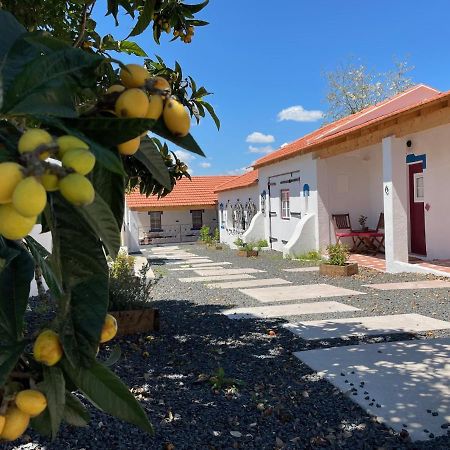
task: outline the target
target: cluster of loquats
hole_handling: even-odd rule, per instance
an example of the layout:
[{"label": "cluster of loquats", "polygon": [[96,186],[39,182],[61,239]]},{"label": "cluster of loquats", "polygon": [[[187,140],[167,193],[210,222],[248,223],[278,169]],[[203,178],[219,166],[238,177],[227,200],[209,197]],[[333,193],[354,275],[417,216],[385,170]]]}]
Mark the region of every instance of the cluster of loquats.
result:
[{"label": "cluster of loquats", "polygon": [[[189,133],[190,125],[190,116],[187,110],[175,97],[171,96],[171,88],[169,83],[164,77],[152,77],[148,70],[141,66],[134,64],[129,64],[120,70],[120,79],[122,84],[114,84],[107,89],[106,94],[119,94],[115,103],[115,112],[117,116],[125,118],[140,118],[157,120],[162,117],[167,128],[174,136],[181,137],[185,136]],[[118,145],[119,153],[125,156],[133,155],[139,149],[141,136],[136,137]]]},{"label": "cluster of loquats", "polygon": [[85,177],[94,167],[96,158],[89,150],[89,146],[77,137],[69,135],[61,136],[54,139],[47,131],[37,128],[26,130],[18,141],[18,150],[21,155],[20,164],[16,162],[6,162],[0,163],[0,178],[2,182],[0,186],[0,235],[11,240],[21,239],[27,235],[36,223],[39,215],[43,212],[47,203],[47,192],[59,191],[66,200],[75,205],[80,206],[88,205],[93,202],[95,195],[94,189],[90,181]]},{"label": "cluster of loquats", "polygon": [[[30,382],[30,388],[26,389],[20,388],[15,392],[8,395],[4,395],[0,407],[0,440],[12,441],[20,437],[29,426],[30,418],[35,417],[42,413],[47,407],[47,398],[42,392],[34,388],[34,383]],[[34,359],[38,362],[47,366],[53,366],[60,361],[64,353],[58,334],[51,329],[45,329],[39,334],[34,343],[33,350]],[[114,338],[117,332],[117,320],[111,315],[107,313],[102,329],[100,339],[100,343],[104,343]]]}]

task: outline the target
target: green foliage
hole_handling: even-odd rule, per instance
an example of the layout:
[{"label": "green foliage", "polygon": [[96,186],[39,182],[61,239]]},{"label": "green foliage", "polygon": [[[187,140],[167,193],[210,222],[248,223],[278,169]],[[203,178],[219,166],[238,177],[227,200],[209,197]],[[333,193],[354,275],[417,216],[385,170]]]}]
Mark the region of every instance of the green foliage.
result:
[{"label": "green foliage", "polygon": [[256,242],[256,246],[258,249],[259,251],[261,248],[265,248],[268,247],[268,243],[267,240],[263,239],[261,240],[260,240]]},{"label": "green foliage", "polygon": [[369,217],[362,215],[361,214],[358,220],[359,226],[360,224],[361,229],[364,229],[366,227],[366,223],[368,218]]},{"label": "green foliage", "polygon": [[296,255],[296,259],[304,260],[309,261],[320,261],[322,258],[321,253],[315,250],[311,250],[311,251],[298,255]]},{"label": "green foliage", "polygon": [[337,243],[335,244],[331,244],[327,246],[328,261],[327,262],[328,264],[342,266],[346,264],[348,260],[349,256],[349,250],[347,246],[342,244]]},{"label": "green foliage", "polygon": [[[85,426],[89,421],[89,413],[73,394],[76,390],[100,409],[138,426],[144,431],[152,432],[152,427],[144,411],[129,390],[106,366],[114,363],[120,355],[120,348],[103,364],[96,357],[101,333],[108,307],[116,310],[146,307],[151,299],[151,287],[157,282],[146,280],[146,266],[135,276],[128,256],[120,255],[109,269],[106,257],[116,258],[120,245],[120,231],[123,219],[125,185],[137,186],[146,194],[166,195],[181,176],[189,176],[186,165],[155,138],[145,140],[136,156],[121,158],[115,146],[149,130],[185,149],[203,155],[202,150],[190,134],[182,138],[173,137],[161,121],[119,118],[110,114],[112,98],[102,94],[105,87],[117,79],[117,62],[105,57],[110,50],[144,56],[145,52],[132,41],[115,39],[112,35],[99,36],[91,13],[97,1],[21,1],[3,0],[0,6],[0,28],[3,34],[0,44],[0,162],[15,161],[35,175],[28,158],[18,154],[18,141],[27,128],[38,127],[49,132],[53,139],[66,134],[78,137],[88,145],[96,160],[95,169],[87,176],[95,189],[95,201],[87,206],[73,206],[57,191],[47,193],[47,206],[39,218],[43,230],[52,234],[51,254],[30,236],[14,242],[0,236],[0,396],[4,407],[18,390],[36,387],[46,394],[49,407],[31,422],[33,429],[54,439],[63,421],[75,426]],[[50,323],[44,316],[42,326],[56,331],[63,349],[63,359],[50,368],[36,361],[30,351],[36,334],[23,323],[36,266],[47,283],[55,314]],[[133,36],[143,33],[153,22],[154,39],[158,41],[162,24],[153,15],[169,18],[170,28],[205,25],[193,16],[207,4],[186,5],[177,0],[142,0],[136,1],[108,0],[106,12],[118,19],[124,10],[137,21],[131,32]],[[188,105],[200,105],[207,93],[205,88],[197,89],[194,81],[189,77],[189,90],[180,83],[179,89],[188,92]],[[43,172],[44,163],[32,163]],[[210,104],[204,108],[215,118]]]},{"label": "green foliage", "polygon": [[120,251],[115,260],[110,263],[110,279],[109,302],[108,311],[114,311],[133,310],[149,308],[152,298],[151,290],[156,284],[159,279],[147,279],[146,275],[149,268],[149,264],[144,265],[136,275],[134,272],[135,258],[127,255],[126,251]]},{"label": "green foliage", "polygon": [[214,230],[213,236],[212,239],[215,243],[219,243],[220,241],[220,232],[218,228],[216,227]]},{"label": "green foliage", "polygon": [[245,384],[241,380],[229,377],[226,376],[224,369],[220,366],[213,375],[209,377],[209,383],[211,384],[211,388],[215,390],[220,390],[227,387],[234,387],[239,386]]},{"label": "green foliage", "polygon": [[210,228],[211,227],[204,225],[200,228],[199,235],[199,240],[205,243],[209,242],[211,239],[210,232]]}]

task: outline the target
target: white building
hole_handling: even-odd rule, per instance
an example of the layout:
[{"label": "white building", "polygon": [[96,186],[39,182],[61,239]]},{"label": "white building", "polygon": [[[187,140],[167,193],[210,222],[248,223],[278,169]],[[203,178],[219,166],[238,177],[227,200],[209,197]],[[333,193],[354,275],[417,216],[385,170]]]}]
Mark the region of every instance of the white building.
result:
[{"label": "white building", "polygon": [[[381,213],[384,213],[385,258],[388,271],[422,271],[424,267],[408,265],[409,254],[419,256],[427,260],[450,259],[450,216],[448,212],[450,205],[450,92],[442,93],[422,84],[379,104],[325,126],[256,161],[254,167],[258,172],[258,195],[262,206],[249,228],[258,230],[257,236],[263,235],[274,249],[290,255],[297,255],[312,250],[323,251],[328,244],[335,241],[335,226],[332,220],[332,214],[349,214],[353,229],[358,228],[358,218],[363,215],[368,217],[368,227],[375,228]],[[240,195],[239,189],[218,194],[221,202],[225,199],[224,194],[230,199]]]},{"label": "white building", "polygon": [[137,252],[142,245],[194,241],[198,240],[200,228],[204,225],[209,226],[212,232],[218,227],[217,206],[217,195],[214,191],[217,186],[235,178],[235,176],[194,176],[190,179],[183,178],[177,182],[173,189],[167,196],[160,198],[153,196],[147,197],[136,191],[126,195],[125,204],[126,202],[124,222],[122,233],[122,245],[128,247],[129,252]]},{"label": "white building", "polygon": [[260,208],[258,181],[258,170],[251,170],[251,171],[226,182],[218,186],[215,191],[218,197],[220,235],[221,242],[225,243],[234,248],[235,246],[234,241],[238,238],[242,238],[249,242],[264,239],[264,230],[262,227],[258,232],[255,228],[258,222],[254,218]]}]

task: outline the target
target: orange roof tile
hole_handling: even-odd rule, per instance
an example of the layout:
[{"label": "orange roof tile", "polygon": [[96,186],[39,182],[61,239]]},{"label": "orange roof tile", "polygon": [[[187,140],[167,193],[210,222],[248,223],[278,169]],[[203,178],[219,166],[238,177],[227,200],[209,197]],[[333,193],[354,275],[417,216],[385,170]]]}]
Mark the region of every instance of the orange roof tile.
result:
[{"label": "orange roof tile", "polygon": [[449,94],[450,92],[442,93],[428,86],[422,84],[413,87],[391,98],[372,106],[370,106],[359,112],[345,117],[324,126],[310,133],[259,159],[254,163],[253,167],[257,168],[312,151],[313,147],[320,144],[377,122],[400,113],[410,110],[416,107],[435,100]]},{"label": "orange roof tile", "polygon": [[238,189],[248,187],[252,185],[257,184],[258,180],[258,170],[256,169],[245,173],[239,176],[220,185],[216,188],[215,192],[220,192],[230,190]]},{"label": "orange roof tile", "polygon": [[156,196],[147,197],[136,191],[126,195],[126,204],[131,209],[150,208],[148,209],[187,206],[214,206],[217,202],[217,195],[215,192],[216,187],[237,177],[235,176],[192,176],[191,181],[187,178],[183,178],[177,182],[170,194],[160,199]]}]

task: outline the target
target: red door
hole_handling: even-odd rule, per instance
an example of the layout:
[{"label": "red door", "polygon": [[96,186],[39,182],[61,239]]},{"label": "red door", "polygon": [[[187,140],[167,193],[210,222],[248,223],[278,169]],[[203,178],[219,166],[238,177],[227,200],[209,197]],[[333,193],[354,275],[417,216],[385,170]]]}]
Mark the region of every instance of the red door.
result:
[{"label": "red door", "polygon": [[409,186],[410,208],[411,253],[421,255],[426,255],[425,223],[424,202],[424,194],[423,171],[422,162],[409,165]]}]

